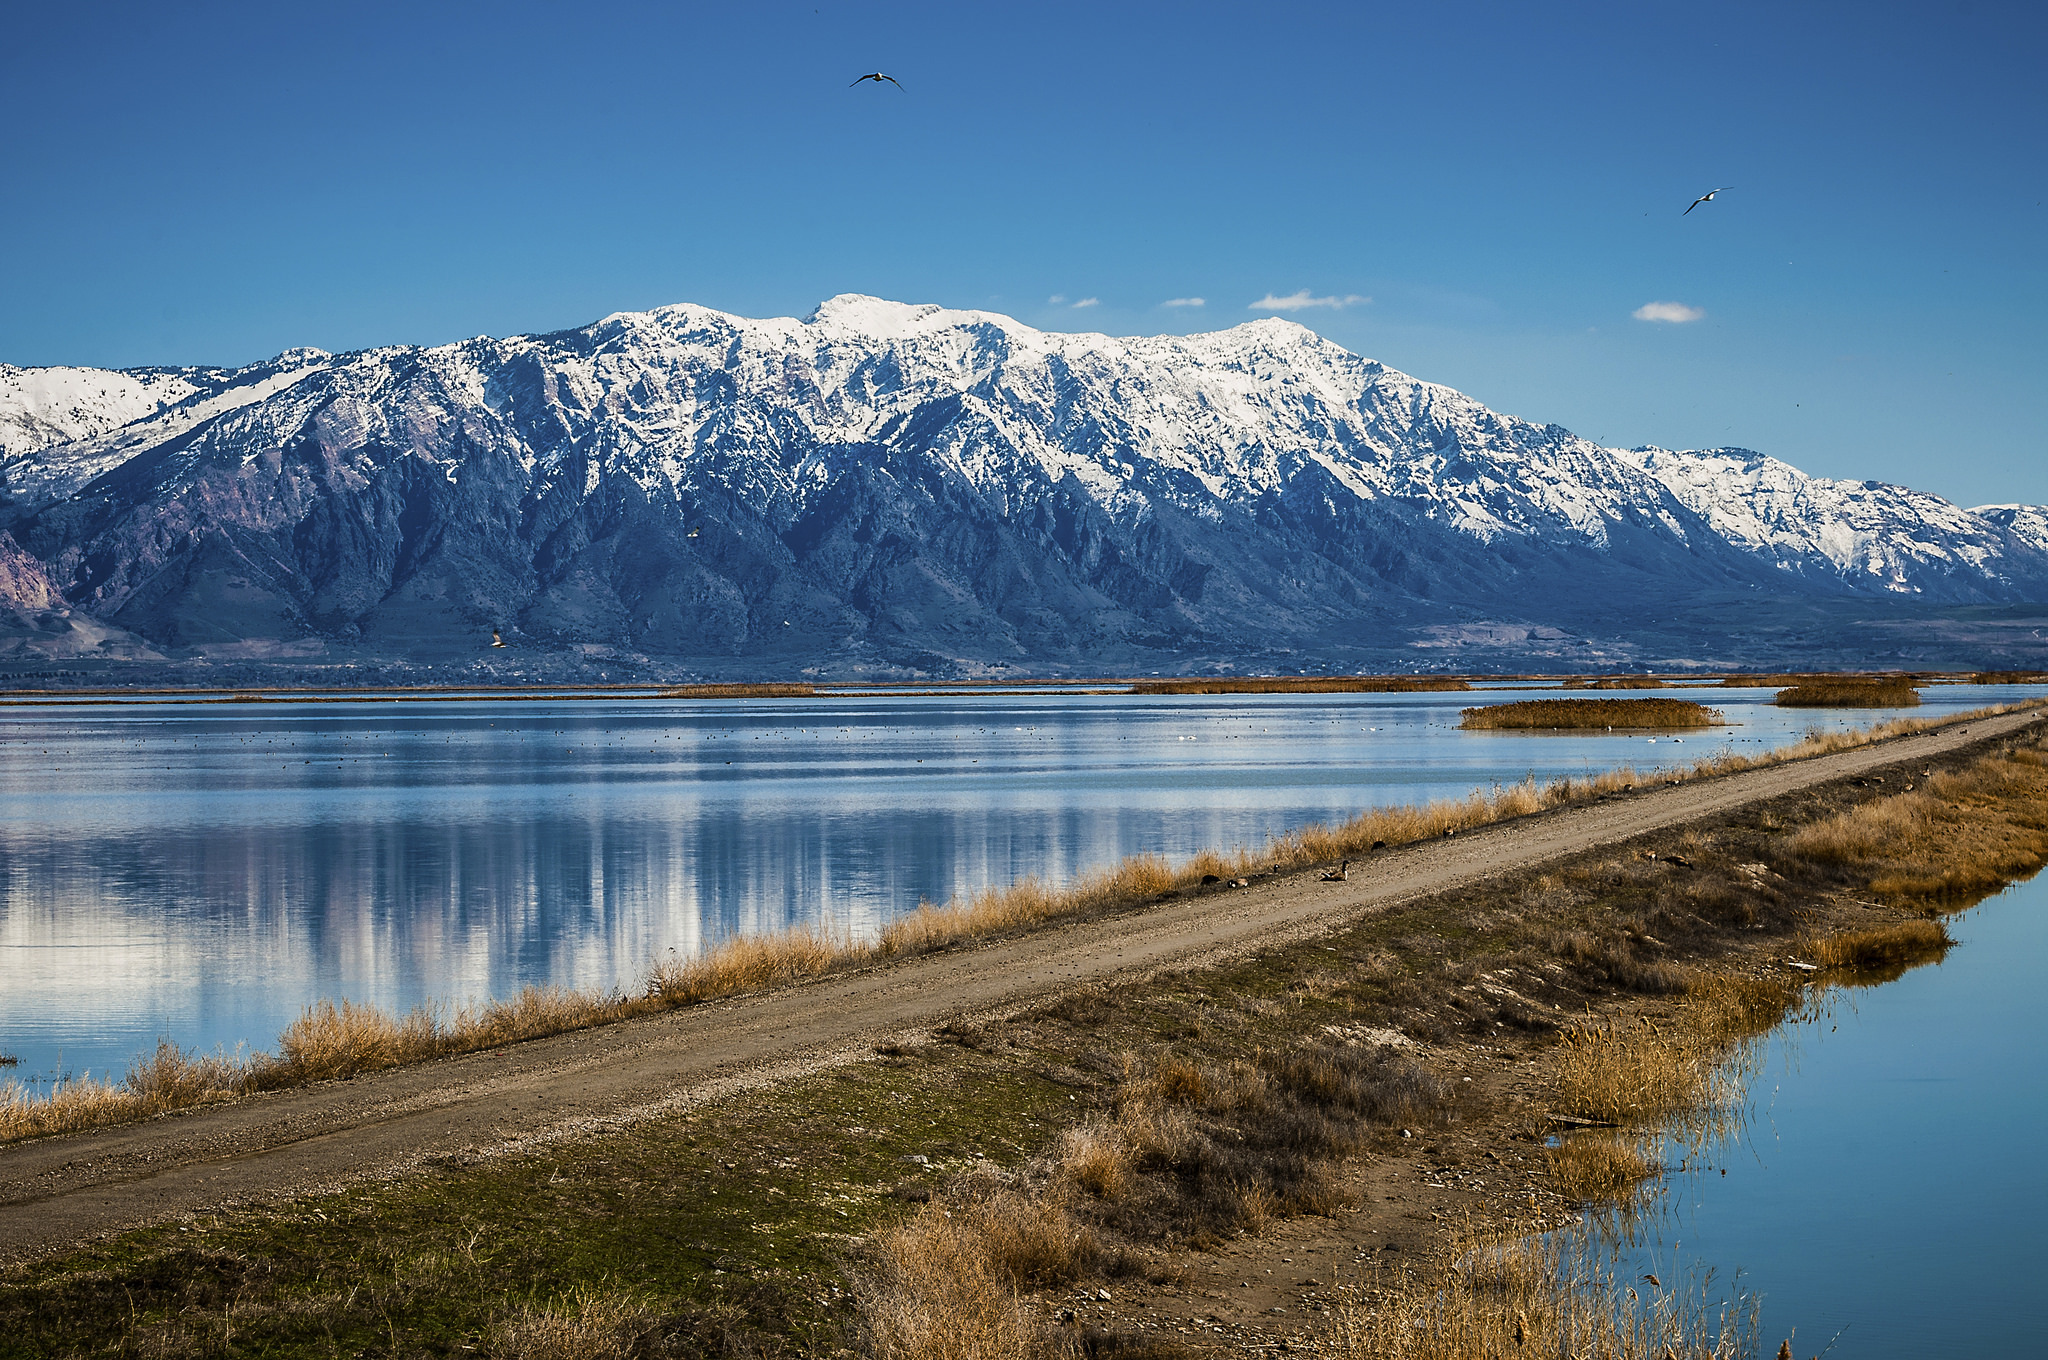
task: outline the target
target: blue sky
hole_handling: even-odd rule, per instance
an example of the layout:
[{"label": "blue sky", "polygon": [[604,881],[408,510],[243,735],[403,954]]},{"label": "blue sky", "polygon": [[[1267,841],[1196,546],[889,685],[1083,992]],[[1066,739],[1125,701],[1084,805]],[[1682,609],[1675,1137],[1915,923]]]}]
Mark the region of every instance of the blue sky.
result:
[{"label": "blue sky", "polygon": [[[2048,79],[2048,6],[2009,4],[1221,5],[465,4],[10,6],[0,51],[0,361],[22,364],[241,363],[299,344],[335,349],[558,329],[616,311],[689,300],[748,315],[799,315],[837,291],[999,310],[1048,328],[1140,333],[1219,328],[1271,313],[1294,317],[1364,355],[1611,444],[1751,446],[1819,474],[1901,481],[1968,503],[2048,499]],[[1651,302],[1700,312],[1690,322],[1635,319]],[[1251,304],[1299,296],[1331,302],[1275,312]],[[1735,187],[1683,218],[1689,200],[1718,184]],[[881,68],[904,89],[846,83]]]}]

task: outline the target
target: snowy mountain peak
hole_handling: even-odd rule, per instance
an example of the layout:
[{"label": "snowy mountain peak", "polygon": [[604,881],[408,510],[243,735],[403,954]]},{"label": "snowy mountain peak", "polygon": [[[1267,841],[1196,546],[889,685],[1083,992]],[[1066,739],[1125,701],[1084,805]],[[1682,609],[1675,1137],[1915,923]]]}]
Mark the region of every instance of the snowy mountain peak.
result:
[{"label": "snowy mountain peak", "polygon": [[1029,329],[1009,318],[997,314],[949,309],[932,304],[906,304],[861,294],[839,294],[820,303],[805,320],[806,325],[842,335],[855,335],[880,340],[898,340],[948,329],[977,325],[994,325],[1009,332]]},{"label": "snowy mountain peak", "polygon": [[[673,650],[781,638],[917,637],[916,648],[1083,646],[1087,638],[1206,636],[1317,639],[1407,611],[1566,609],[1578,598],[1637,603],[1704,591],[1977,601],[2048,596],[2048,510],[1995,506],[1972,512],[1903,487],[1815,478],[1752,450],[1610,449],[1357,356],[1295,322],[1271,317],[1204,334],[1128,337],[1043,331],[994,313],[841,294],[800,318],[749,319],[690,304],[616,314],[568,332],[331,355],[306,348],[239,370],[0,369],[0,523],[74,608],[125,621],[159,644],[212,629],[296,629],[347,637],[406,626],[440,637],[452,611],[555,638]],[[16,562],[24,600],[37,578]]]}]

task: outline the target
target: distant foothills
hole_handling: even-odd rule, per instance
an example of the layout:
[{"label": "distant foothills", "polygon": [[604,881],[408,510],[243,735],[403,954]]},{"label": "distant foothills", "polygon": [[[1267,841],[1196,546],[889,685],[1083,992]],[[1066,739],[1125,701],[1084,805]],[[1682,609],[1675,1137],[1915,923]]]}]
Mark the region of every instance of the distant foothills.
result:
[{"label": "distant foothills", "polygon": [[247,368],[0,369],[0,681],[146,682],[972,677],[1279,671],[2038,667],[2048,663],[2048,507],[1956,505],[1894,485],[1819,479],[1747,450],[1609,449],[1407,376],[1278,319],[1199,336],[1131,338],[1041,332],[999,315],[840,295],[802,319],[749,320],[683,304],[552,334],[337,354],[299,349]]}]

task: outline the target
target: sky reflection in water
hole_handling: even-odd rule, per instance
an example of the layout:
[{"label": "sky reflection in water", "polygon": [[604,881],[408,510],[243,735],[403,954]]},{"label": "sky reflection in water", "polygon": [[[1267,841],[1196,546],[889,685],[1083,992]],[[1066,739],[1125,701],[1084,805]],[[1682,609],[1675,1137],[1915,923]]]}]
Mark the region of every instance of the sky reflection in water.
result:
[{"label": "sky reflection in water", "polygon": [[2048,1113],[2048,994],[2039,983],[2048,955],[2048,876],[2043,874],[1950,921],[1960,947],[1891,983],[1829,993],[1816,1021],[1791,1025],[1768,1037],[1740,1135],[1676,1174],[1621,1256],[1624,1280],[1650,1270],[1668,1282],[1706,1269],[1761,1296],[1764,1355],[1796,1328],[1795,1354],[1815,1356],[1839,1333],[1836,1360],[2041,1354],[2048,1311],[2040,1285],[2048,1191],[2040,1131]]}]

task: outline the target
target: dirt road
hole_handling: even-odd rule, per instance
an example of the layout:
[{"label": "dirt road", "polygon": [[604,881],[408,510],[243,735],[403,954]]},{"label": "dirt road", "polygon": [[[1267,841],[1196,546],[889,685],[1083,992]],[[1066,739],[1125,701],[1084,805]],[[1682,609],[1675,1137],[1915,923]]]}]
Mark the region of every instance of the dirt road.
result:
[{"label": "dirt road", "polygon": [[1691,822],[1822,782],[2005,738],[2045,718],[2034,711],[1987,719],[1818,759],[1640,793],[1524,819],[1381,855],[1341,883],[1321,883],[1312,872],[1258,881],[1248,890],[1206,893],[1107,920],[1079,923],[833,976],[813,983],[588,1031],[171,1116],[144,1124],[0,1148],[0,1257],[33,1257],[102,1234],[201,1209],[289,1195],[366,1177],[400,1174],[435,1159],[500,1153],[626,1124],[866,1053],[884,1036],[929,1028],[954,1015],[1004,1010],[1077,984],[1188,964],[1322,930],[1377,909]]}]

